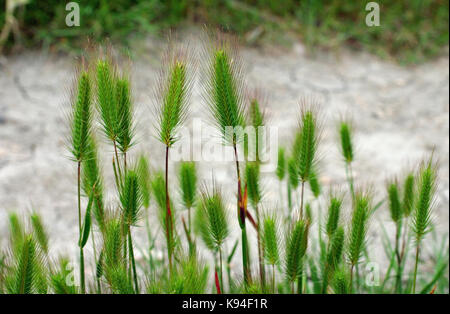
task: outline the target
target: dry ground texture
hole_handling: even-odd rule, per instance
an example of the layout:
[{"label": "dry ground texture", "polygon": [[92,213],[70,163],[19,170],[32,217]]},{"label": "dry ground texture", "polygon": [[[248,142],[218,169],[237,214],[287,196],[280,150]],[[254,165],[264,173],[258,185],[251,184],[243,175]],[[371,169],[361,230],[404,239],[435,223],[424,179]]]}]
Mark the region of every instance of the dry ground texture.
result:
[{"label": "dry ground texture", "polygon": [[[416,67],[401,67],[366,54],[347,52],[317,55],[313,58],[307,56],[302,45],[296,44],[291,48],[265,47],[264,49],[244,48],[241,52],[250,87],[257,87],[268,95],[267,109],[270,125],[279,126],[279,142],[290,147],[293,131],[297,124],[298,101],[302,95],[316,95],[323,100],[322,110],[324,123],[321,147],[321,163],[320,180],[324,186],[325,195],[329,188],[341,186],[346,189],[344,164],[339,154],[336,123],[340,115],[352,115],[356,131],[356,159],[354,170],[356,184],[373,186],[377,193],[377,201],[383,197],[386,178],[401,174],[433,151],[440,163],[438,198],[434,221],[438,235],[446,235],[449,230],[449,68],[448,52],[444,56]],[[2,57],[0,64],[0,238],[3,244],[7,235],[7,215],[9,211],[30,212],[37,209],[49,228],[52,254],[69,254],[75,259],[78,234],[76,203],[76,165],[68,159],[64,135],[67,129],[64,114],[69,105],[67,94],[74,67],[72,58],[29,52],[16,56]],[[158,40],[148,39],[145,44],[137,49],[131,72],[134,92],[134,99],[138,122],[138,144],[132,149],[134,153],[146,151],[154,169],[163,167],[163,147],[152,135],[156,134],[152,126],[152,88],[156,81],[161,51],[164,45]],[[228,200],[232,226],[236,229],[234,184],[235,172],[233,163],[200,162],[200,179],[210,180],[212,169]],[[370,241],[376,250],[370,252],[374,261],[386,260],[381,244],[381,224],[392,229],[387,207],[379,209],[371,223]],[[265,208],[274,208],[279,194],[274,173],[264,174],[265,194]],[[185,124],[192,129],[192,118],[206,118],[198,83],[194,88],[189,119]],[[110,199],[115,197],[110,167],[111,153],[109,146],[105,146],[102,155],[108,182]],[[136,234],[140,246],[144,249],[146,236],[143,229]],[[171,170],[174,175],[178,164],[171,163]],[[434,241],[428,240],[429,253]],[[155,218],[151,225],[157,230],[157,223]]]}]

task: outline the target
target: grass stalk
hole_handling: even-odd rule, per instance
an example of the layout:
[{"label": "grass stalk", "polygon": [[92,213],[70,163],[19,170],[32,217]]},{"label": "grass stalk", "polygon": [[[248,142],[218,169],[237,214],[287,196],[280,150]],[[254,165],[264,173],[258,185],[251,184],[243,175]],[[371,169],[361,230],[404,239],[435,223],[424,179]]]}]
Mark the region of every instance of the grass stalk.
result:
[{"label": "grass stalk", "polygon": [[139,287],[138,283],[136,267],[134,253],[133,245],[132,240],[131,232],[131,228],[128,224],[128,230],[127,234],[128,238],[129,254],[130,257],[133,274],[133,277],[135,288],[136,293],[139,293]]},{"label": "grass stalk", "polygon": [[[78,208],[78,214],[79,232],[81,238],[82,229],[81,214],[81,161],[79,161],[77,167],[77,186]],[[85,280],[84,259],[84,255],[83,248],[84,247],[80,246],[80,279],[81,291],[83,294],[86,292],[85,285]]]}]

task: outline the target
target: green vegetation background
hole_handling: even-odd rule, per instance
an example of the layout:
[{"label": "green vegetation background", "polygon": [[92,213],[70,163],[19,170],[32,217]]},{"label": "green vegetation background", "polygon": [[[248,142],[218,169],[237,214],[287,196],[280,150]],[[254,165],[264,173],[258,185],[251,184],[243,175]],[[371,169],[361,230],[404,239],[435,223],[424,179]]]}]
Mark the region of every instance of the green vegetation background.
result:
[{"label": "green vegetation background", "polygon": [[[81,26],[68,28],[65,24],[65,4],[70,1],[52,0],[29,0],[26,5],[18,9],[15,15],[20,23],[23,47],[33,47],[40,45],[64,50],[80,48],[87,35],[94,40],[109,38],[113,41],[126,44],[131,39],[150,33],[156,34],[169,28],[182,27],[193,23],[216,26],[241,35],[246,35],[247,41],[278,40],[288,33],[298,37],[311,49],[321,48],[332,49],[343,46],[366,50],[386,58],[392,58],[402,63],[418,63],[441,53],[449,41],[449,0],[379,0],[381,27],[366,27],[365,22],[366,13],[365,6],[370,1],[324,0],[179,0],[79,0]],[[3,8],[0,12],[0,25],[4,24],[6,12]],[[13,44],[13,36],[9,37],[7,48]],[[0,0],[0,7],[5,8],[5,0]]]}]

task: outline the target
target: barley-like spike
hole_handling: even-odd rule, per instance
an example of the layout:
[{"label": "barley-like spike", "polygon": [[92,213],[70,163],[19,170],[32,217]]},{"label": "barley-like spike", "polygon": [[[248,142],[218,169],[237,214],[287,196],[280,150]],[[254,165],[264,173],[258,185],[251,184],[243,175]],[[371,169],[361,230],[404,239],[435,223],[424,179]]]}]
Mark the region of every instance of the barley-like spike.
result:
[{"label": "barley-like spike", "polygon": [[87,72],[82,72],[78,79],[78,86],[76,94],[76,98],[72,106],[71,123],[71,141],[72,145],[71,150],[74,160],[80,162],[84,160],[88,151],[88,143],[91,130],[92,114],[91,103],[92,105],[91,94],[91,84],[89,76]]},{"label": "barley-like spike", "polygon": [[404,182],[403,189],[403,200],[402,204],[403,208],[402,210],[405,217],[409,217],[410,216],[412,212],[414,207],[414,203],[415,191],[414,192],[415,184],[415,177],[413,173],[409,173],[406,178]]},{"label": "barley-like spike", "polygon": [[99,112],[103,131],[106,137],[112,141],[116,141],[120,128],[120,121],[118,113],[118,107],[115,94],[116,71],[110,60],[106,59],[97,61],[97,109]]},{"label": "barley-like spike", "polygon": [[389,201],[389,208],[392,220],[396,223],[398,223],[402,217],[402,207],[399,195],[398,183],[396,181],[389,183],[387,189]]},{"label": "barley-like spike", "polygon": [[25,231],[24,227],[23,222],[16,213],[10,213],[8,218],[9,218],[10,243],[13,252],[17,252],[16,251],[19,247],[23,241],[25,236]]},{"label": "barley-like spike", "polygon": [[301,269],[301,261],[306,251],[306,247],[303,243],[307,243],[307,226],[305,222],[301,220],[297,220],[294,224],[286,239],[286,245],[285,268],[285,272],[287,280],[292,283],[297,279]]},{"label": "barley-like spike", "polygon": [[372,209],[371,198],[369,194],[364,192],[360,192],[356,194],[354,207],[352,215],[348,242],[347,255],[350,262],[353,267],[359,262],[366,244],[366,239],[368,228],[368,224],[370,216]]},{"label": "barley-like spike", "polygon": [[286,167],[285,150],[283,147],[279,147],[278,152],[277,167],[276,174],[279,180],[281,181],[284,179],[286,172]]},{"label": "barley-like spike", "polygon": [[351,163],[353,161],[354,157],[353,145],[352,134],[352,127],[350,122],[346,121],[341,121],[339,127],[339,132],[341,144],[341,148],[344,159],[347,163]]},{"label": "barley-like spike", "polygon": [[190,92],[192,83],[188,74],[188,65],[186,60],[176,55],[170,57],[168,68],[168,73],[166,74],[162,72],[159,85],[161,90],[158,93],[160,103],[157,109],[158,121],[158,138],[162,143],[168,147],[172,146],[177,140],[177,131],[185,120],[187,115]]},{"label": "barley-like spike", "polygon": [[14,254],[14,259],[11,271],[5,280],[7,292],[13,294],[25,294],[38,293],[38,280],[40,269],[42,269],[42,258],[36,246],[36,243],[32,235],[25,235],[19,249]]},{"label": "barley-like spike", "polygon": [[137,225],[140,215],[142,207],[142,194],[140,190],[140,185],[138,181],[138,176],[135,170],[128,170],[125,175],[123,187],[120,192],[120,199],[122,207],[123,212],[123,216],[127,226],[132,226]]},{"label": "barley-like spike", "polygon": [[224,203],[219,188],[214,187],[212,192],[206,190],[202,192],[201,200],[197,209],[197,220],[196,224],[205,243],[211,251],[218,251],[223,244],[229,233],[229,230],[226,211]]},{"label": "barley-like spike", "polygon": [[117,141],[118,147],[122,153],[126,153],[133,144],[134,131],[133,118],[133,106],[131,96],[130,87],[130,83],[128,78],[124,77],[116,80],[115,87],[115,101],[117,106],[118,124]]},{"label": "barley-like spike", "polygon": [[246,167],[245,175],[247,186],[248,192],[248,196],[252,205],[255,209],[257,205],[258,205],[262,198],[262,193],[261,189],[259,167],[258,163],[254,162],[247,162]]},{"label": "barley-like spike", "polygon": [[193,207],[195,203],[197,190],[197,179],[196,166],[194,162],[182,162],[180,166],[179,173],[179,179],[181,190],[183,205],[188,209]]},{"label": "barley-like spike", "polygon": [[149,163],[147,157],[142,153],[139,157],[137,165],[136,170],[138,176],[139,190],[141,194],[143,208],[149,208],[150,204],[151,186],[150,174],[150,170]]},{"label": "barley-like spike", "polygon": [[234,127],[245,125],[245,118],[243,90],[243,78],[241,65],[238,58],[231,49],[229,40],[220,41],[208,51],[208,55],[209,61],[207,67],[205,79],[203,82],[204,96],[211,115],[225,142],[229,144],[236,144],[238,140],[243,140],[226,133],[226,127]]},{"label": "barley-like spike", "polygon": [[297,167],[295,159],[291,158],[289,158],[288,161],[288,177],[290,186],[295,189],[298,187],[299,183],[299,179]]},{"label": "barley-like spike", "polygon": [[49,237],[46,229],[42,221],[42,219],[40,215],[36,213],[32,213],[30,217],[31,222],[33,230],[34,236],[42,250],[47,254],[48,253],[48,249]]},{"label": "barley-like spike", "polygon": [[280,260],[279,253],[279,247],[280,235],[278,221],[276,216],[266,216],[264,219],[264,223],[262,231],[262,238],[264,245],[264,256],[267,264],[274,265],[278,265]]},{"label": "barley-like spike", "polygon": [[253,127],[255,134],[255,138],[249,140],[246,133],[246,140],[244,144],[245,152],[245,156],[248,157],[250,147],[255,152],[254,156],[249,156],[255,159],[251,159],[252,161],[256,161],[257,163],[261,163],[260,153],[263,149],[264,140],[260,138],[259,128],[265,125],[265,112],[261,108],[260,104],[256,96],[251,99],[249,108],[248,113],[248,123]]},{"label": "barley-like spike", "polygon": [[436,184],[436,180],[437,176],[436,171],[436,166],[431,157],[428,161],[423,163],[420,169],[417,182],[416,193],[417,197],[413,214],[412,223],[412,229],[414,233],[416,241],[421,241],[424,236],[431,230],[432,216],[432,212],[435,200]]},{"label": "barley-like spike", "polygon": [[319,181],[316,167],[314,167],[310,175],[309,182],[310,188],[315,198],[317,198],[320,196],[321,192],[321,186]]},{"label": "barley-like spike", "polygon": [[330,200],[327,217],[326,226],[325,225],[326,234],[328,235],[329,239],[331,239],[339,224],[341,208],[342,204],[343,201],[341,197],[337,196],[332,196]]},{"label": "barley-like spike", "polygon": [[295,154],[297,164],[298,174],[301,180],[305,182],[309,180],[313,169],[317,161],[317,151],[319,139],[319,133],[317,117],[314,111],[306,106],[306,102],[304,99],[302,106],[301,118],[300,119],[299,137],[296,141],[300,141],[295,146],[299,145]]}]

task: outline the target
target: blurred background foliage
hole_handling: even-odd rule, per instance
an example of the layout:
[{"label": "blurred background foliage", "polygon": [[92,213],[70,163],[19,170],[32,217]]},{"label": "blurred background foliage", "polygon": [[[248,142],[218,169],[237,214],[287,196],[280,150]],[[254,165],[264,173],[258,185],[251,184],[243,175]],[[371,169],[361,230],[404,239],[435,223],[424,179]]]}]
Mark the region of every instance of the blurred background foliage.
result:
[{"label": "blurred background foliage", "polygon": [[116,43],[127,45],[132,40],[148,34],[160,34],[170,28],[183,28],[194,24],[218,27],[226,31],[239,34],[247,44],[257,45],[263,42],[287,43],[299,39],[311,50],[318,49],[335,49],[343,46],[366,51],[407,64],[422,62],[443,52],[449,41],[449,0],[379,0],[381,25],[377,27],[367,27],[365,23],[366,14],[365,7],[369,1],[327,0],[169,0],[78,0],[80,11],[80,27],[67,27],[65,23],[67,1],[55,0],[0,0],[0,27],[4,26],[7,19],[7,4],[25,2],[14,8],[13,15],[20,31],[16,37],[12,31],[8,36],[4,44],[6,53],[18,48],[39,47],[50,48],[60,51],[73,51],[82,47],[88,36],[95,41],[101,41],[107,38]]}]

